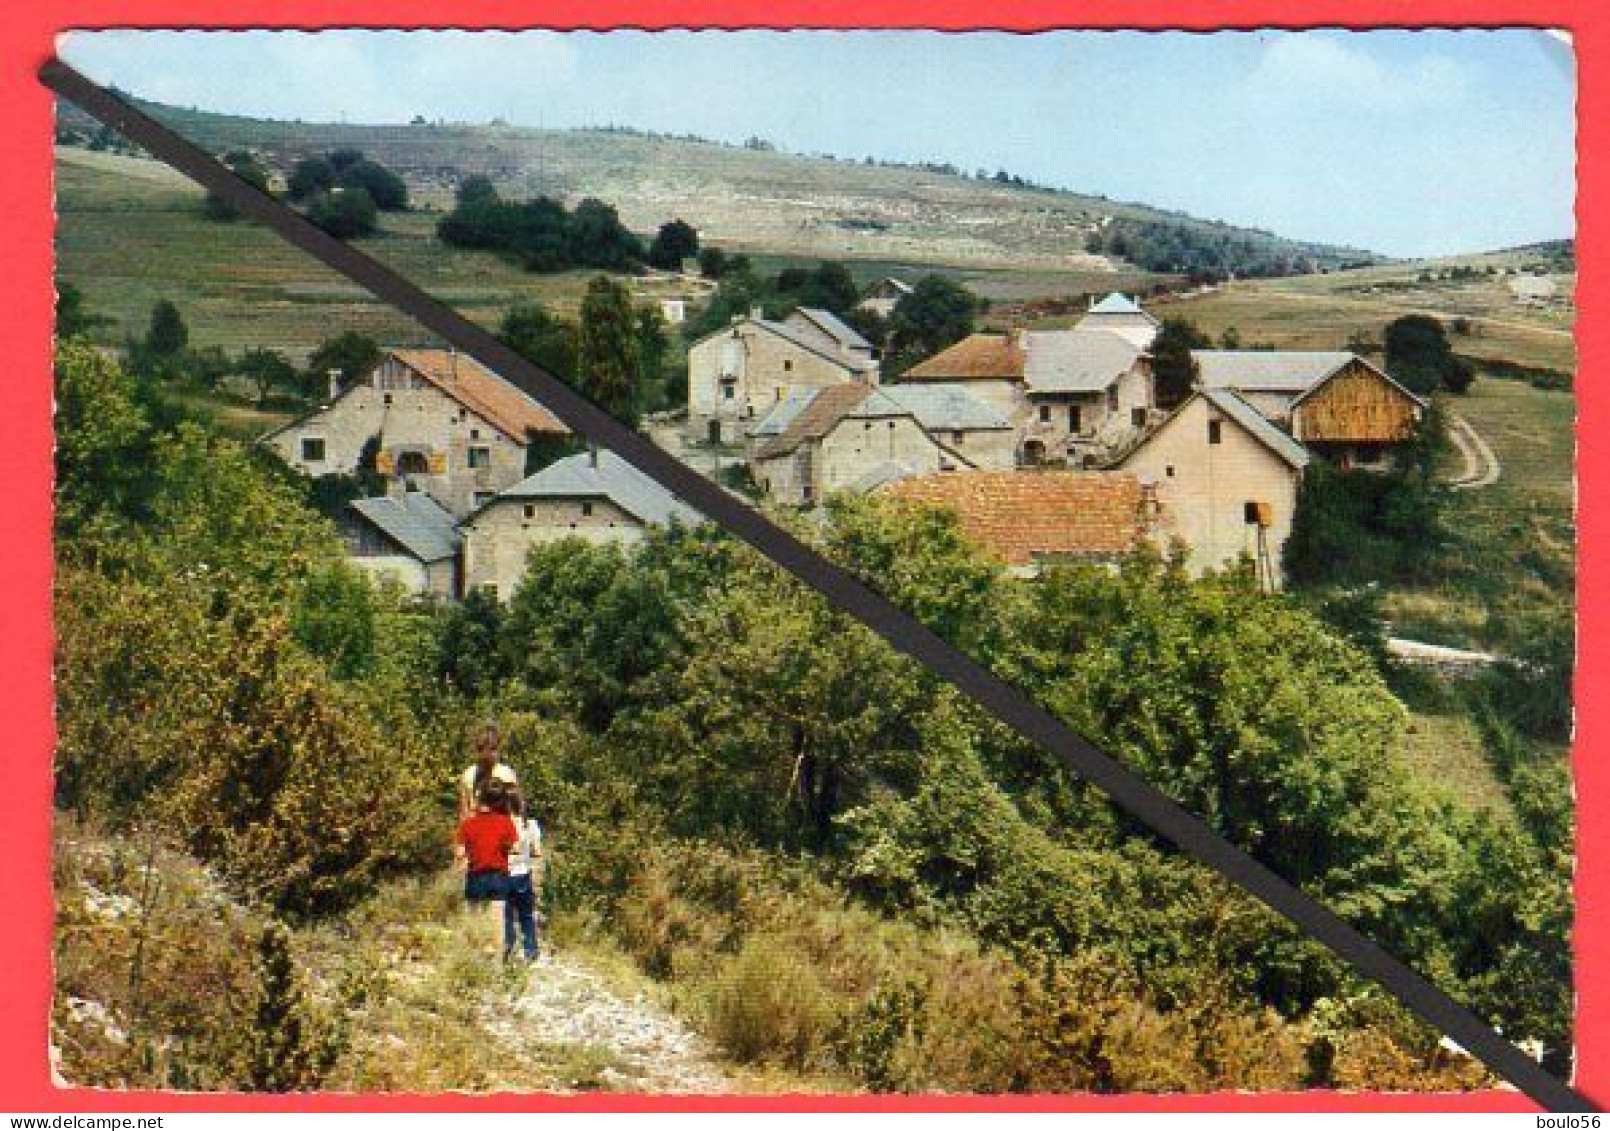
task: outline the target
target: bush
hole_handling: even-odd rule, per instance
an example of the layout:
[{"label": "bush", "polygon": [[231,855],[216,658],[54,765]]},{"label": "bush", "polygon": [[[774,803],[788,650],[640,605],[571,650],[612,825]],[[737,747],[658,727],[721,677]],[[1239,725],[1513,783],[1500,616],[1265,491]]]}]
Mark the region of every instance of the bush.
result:
[{"label": "bush", "polygon": [[335,238],[348,239],[371,234],[376,230],[376,205],[369,193],[363,188],[337,188],[317,194],[310,199],[307,216],[313,224]]}]

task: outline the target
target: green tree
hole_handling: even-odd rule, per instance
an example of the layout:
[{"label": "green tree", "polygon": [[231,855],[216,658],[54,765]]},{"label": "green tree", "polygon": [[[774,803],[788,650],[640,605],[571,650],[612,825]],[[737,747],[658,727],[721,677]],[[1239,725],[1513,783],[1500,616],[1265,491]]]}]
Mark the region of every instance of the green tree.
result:
[{"label": "green tree", "polygon": [[408,194],[405,182],[392,171],[371,160],[365,159],[355,162],[340,170],[336,178],[337,187],[348,190],[360,189],[367,193],[379,211],[402,211],[408,208]]},{"label": "green tree", "polygon": [[526,302],[517,305],[506,312],[500,324],[497,336],[504,343],[529,360],[568,382],[574,382],[577,374],[578,331],[575,326],[553,315],[536,303]]},{"label": "green tree", "polygon": [[621,421],[635,426],[639,407],[640,355],[636,319],[629,289],[605,276],[597,276],[590,283],[581,303],[577,358],[578,387],[594,401]]},{"label": "green tree", "polygon": [[686,259],[699,255],[699,240],[697,230],[679,218],[662,224],[649,249],[647,260],[650,266],[669,271],[680,271]]},{"label": "green tree", "polygon": [[291,626],[294,638],[313,655],[325,661],[332,675],[339,680],[349,680],[369,674],[376,662],[376,612],[371,586],[365,577],[342,562],[311,572],[303,585],[292,613]]},{"label": "green tree", "polygon": [[717,280],[721,279],[726,272],[729,258],[723,249],[716,247],[705,247],[698,252],[699,269],[702,277]]},{"label": "green tree", "polygon": [[56,384],[55,518],[58,535],[68,539],[96,528],[116,530],[147,517],[153,483],[152,427],[137,402],[133,382],[112,360],[82,342],[66,341],[58,346],[55,365]]},{"label": "green tree", "polygon": [[344,387],[367,376],[380,362],[383,353],[375,340],[355,331],[345,331],[339,335],[322,343],[310,354],[306,368],[306,384],[313,395],[320,395],[326,388],[330,371],[338,371],[340,384]]},{"label": "green tree", "polygon": [[335,171],[324,157],[313,156],[298,160],[287,179],[287,195],[294,202],[304,202],[321,193],[327,192],[335,186]]},{"label": "green tree", "polygon": [[56,291],[55,318],[55,333],[60,340],[84,335],[97,326],[105,324],[107,319],[86,309],[82,291],[75,284],[65,281],[58,281]]},{"label": "green tree", "polygon": [[1192,351],[1212,347],[1211,339],[1190,321],[1171,317],[1164,320],[1150,348],[1158,405],[1163,408],[1175,407],[1189,397],[1198,379],[1199,369]]},{"label": "green tree", "polygon": [[343,240],[371,234],[376,230],[377,209],[374,200],[365,188],[357,187],[347,188],[338,186],[332,190],[316,194],[310,199],[307,214],[309,220],[327,234]]},{"label": "green tree", "polygon": [[178,309],[171,301],[164,299],[158,301],[152,309],[147,331],[141,344],[146,355],[157,360],[172,360],[185,350],[189,340],[188,330]]},{"label": "green tree", "polygon": [[254,348],[244,352],[235,366],[236,371],[253,383],[257,396],[257,403],[261,406],[276,392],[299,394],[306,391],[306,384],[298,370],[281,354],[273,350]]},{"label": "green tree", "polygon": [[[225,166],[253,187],[265,193],[269,192],[269,172],[252,153],[240,149],[226,154],[222,161]],[[242,214],[233,203],[215,192],[209,191],[205,199],[204,206],[207,216],[215,221],[230,222],[239,218]]]},{"label": "green tree", "polygon": [[889,340],[890,361],[885,366],[893,376],[921,361],[973,333],[977,315],[982,311],[982,303],[972,292],[945,276],[928,275],[920,279],[911,292],[901,298],[891,314]]},{"label": "green tree", "polygon": [[491,179],[482,175],[471,175],[461,181],[455,191],[455,203],[458,209],[479,204],[499,202],[499,194]]},{"label": "green tree", "polygon": [[330,151],[327,155],[326,159],[332,170],[338,177],[344,171],[366,159],[365,155],[362,151],[352,147],[343,147]]},{"label": "green tree", "polygon": [[253,1023],[247,1033],[247,1053],[244,1074],[246,1087],[254,1091],[279,1093],[316,1090],[322,1085],[343,1050],[346,1041],[338,1023],[318,1013],[300,978],[289,931],[277,920],[269,920],[259,937],[257,951],[258,992]]},{"label": "green tree", "polygon": [[1405,315],[1387,325],[1383,334],[1384,360],[1387,371],[1413,391],[1425,395],[1444,389],[1460,394],[1467,392],[1475,373],[1468,364],[1454,354],[1442,322],[1428,315]]}]

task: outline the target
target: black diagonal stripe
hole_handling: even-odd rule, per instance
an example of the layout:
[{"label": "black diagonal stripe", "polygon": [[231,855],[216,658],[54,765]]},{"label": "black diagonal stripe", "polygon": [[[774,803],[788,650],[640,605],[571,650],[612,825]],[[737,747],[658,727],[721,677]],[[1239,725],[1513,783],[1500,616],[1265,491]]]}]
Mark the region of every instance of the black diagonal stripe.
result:
[{"label": "black diagonal stripe", "polygon": [[531,394],[574,431],[607,448],[777,563],[903,652],[949,682],[1011,728],[1057,757],[1069,770],[1092,782],[1128,813],[1307,932],[1546,1109],[1561,1112],[1593,1112],[1599,1107],[1542,1067],[1457,1002],[1321,904],[1229,842],[1196,817],[1078,735],[1039,706],[854,577],[685,464],[388,267],[319,230],[294,211],[243,181],[205,152],[55,58],[40,67],[41,82],[336,271],[349,278]]}]

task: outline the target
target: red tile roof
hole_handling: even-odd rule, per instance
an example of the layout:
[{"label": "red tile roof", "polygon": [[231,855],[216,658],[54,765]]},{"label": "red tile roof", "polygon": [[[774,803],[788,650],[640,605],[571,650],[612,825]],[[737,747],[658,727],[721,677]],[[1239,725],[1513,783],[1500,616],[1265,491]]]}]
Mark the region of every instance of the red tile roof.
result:
[{"label": "red tile roof", "polygon": [[564,434],[570,431],[542,405],[514,385],[465,354],[442,349],[400,349],[389,351],[391,355],[423,378],[512,438],[524,444],[529,432]]},{"label": "red tile roof", "polygon": [[905,501],[955,510],[964,533],[1006,565],[1019,566],[1061,558],[1104,560],[1120,556],[1132,550],[1145,532],[1142,486],[1133,474],[1113,472],[1057,471],[981,471],[941,473],[896,481],[879,493]]},{"label": "red tile roof", "polygon": [[907,371],[901,380],[1022,379],[1024,372],[1024,353],[1018,344],[1005,334],[974,333]]}]

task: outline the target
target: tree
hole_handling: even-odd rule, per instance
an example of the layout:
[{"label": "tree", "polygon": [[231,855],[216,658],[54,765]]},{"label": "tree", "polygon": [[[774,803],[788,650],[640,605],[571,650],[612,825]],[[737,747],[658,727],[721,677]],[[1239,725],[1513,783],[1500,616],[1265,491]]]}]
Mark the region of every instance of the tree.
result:
[{"label": "tree", "polygon": [[362,151],[351,147],[342,147],[328,152],[327,161],[334,172],[338,175],[348,168],[365,160],[365,156]]},{"label": "tree", "polygon": [[1184,319],[1171,317],[1164,320],[1150,348],[1158,406],[1165,409],[1175,407],[1189,397],[1199,377],[1199,368],[1192,351],[1212,347],[1211,339],[1192,323]]},{"label": "tree", "polygon": [[307,387],[316,393],[323,390],[331,370],[339,371],[339,380],[343,387],[371,373],[381,359],[382,351],[374,340],[355,331],[346,331],[336,337],[326,341],[314,350],[307,363]]},{"label": "tree", "polygon": [[827,261],[808,271],[800,268],[786,269],[777,276],[776,286],[779,291],[789,295],[797,305],[825,309],[839,315],[847,314],[859,300],[859,292],[849,271],[842,263]]},{"label": "tree", "polygon": [[364,159],[353,163],[340,170],[336,179],[337,186],[347,189],[361,189],[368,193],[376,208],[382,211],[404,211],[408,205],[408,194],[406,185],[399,176],[372,160]]},{"label": "tree", "polygon": [[335,186],[335,170],[326,158],[314,156],[301,159],[296,163],[287,179],[287,194],[292,201],[299,202],[306,201],[318,194],[326,192]]},{"label": "tree", "polygon": [[1414,314],[1398,318],[1386,327],[1383,336],[1385,367],[1391,375],[1416,393],[1425,395],[1443,388],[1462,395],[1474,379],[1474,372],[1468,364],[1454,354],[1442,322],[1430,316]]},{"label": "tree", "polygon": [[58,281],[55,309],[55,333],[60,340],[83,335],[95,327],[108,321],[105,317],[86,310],[82,291],[75,284],[65,281]]},{"label": "tree", "polygon": [[645,257],[641,241],[622,224],[614,207],[596,198],[586,198],[579,203],[570,218],[571,259],[575,265],[613,270],[634,269]]},{"label": "tree", "polygon": [[558,318],[536,303],[522,303],[510,309],[503,317],[497,335],[499,339],[524,357],[566,381],[574,382],[577,372],[577,327]]},{"label": "tree", "polygon": [[628,288],[604,276],[597,276],[590,283],[581,304],[578,349],[578,376],[580,389],[594,401],[621,421],[635,426],[639,407],[640,355],[635,314]]},{"label": "tree", "polygon": [[281,354],[273,350],[254,348],[243,353],[235,368],[237,372],[252,382],[257,394],[257,402],[260,406],[266,403],[271,394],[277,391],[297,393],[303,392],[307,387],[296,368]]},{"label": "tree", "polygon": [[[267,169],[249,151],[236,150],[225,155],[222,163],[243,180],[265,194],[269,191],[269,177]],[[216,221],[229,222],[236,220],[241,216],[239,209],[228,199],[210,190],[205,199],[204,208],[208,217]]]},{"label": "tree", "polygon": [[457,208],[486,203],[496,203],[500,198],[497,190],[491,179],[483,175],[471,175],[460,182],[455,191],[455,203]]},{"label": "tree", "polygon": [[719,247],[705,247],[698,253],[699,269],[702,277],[719,280],[726,272],[728,259],[727,254]]},{"label": "tree", "polygon": [[678,218],[661,226],[648,252],[648,265],[667,271],[681,271],[685,259],[699,255],[699,240],[697,230]]},{"label": "tree", "polygon": [[973,331],[982,303],[972,292],[945,276],[927,275],[918,281],[911,292],[901,298],[891,314],[889,348],[893,356],[890,371],[896,374],[964,338]]},{"label": "tree", "polygon": [[183,352],[189,341],[188,330],[177,308],[171,301],[165,299],[157,302],[153,307],[146,335],[141,343],[144,351],[151,358],[161,360],[173,359]]},{"label": "tree", "polygon": [[82,342],[63,341],[56,353],[55,477],[56,491],[55,521],[59,534],[70,537],[95,526],[114,527],[146,518],[153,486],[152,426],[136,400],[134,382],[108,358]]},{"label": "tree", "polygon": [[310,221],[328,234],[339,239],[347,239],[370,234],[375,230],[377,209],[373,199],[364,188],[338,188],[317,194],[311,199],[307,214]]}]

